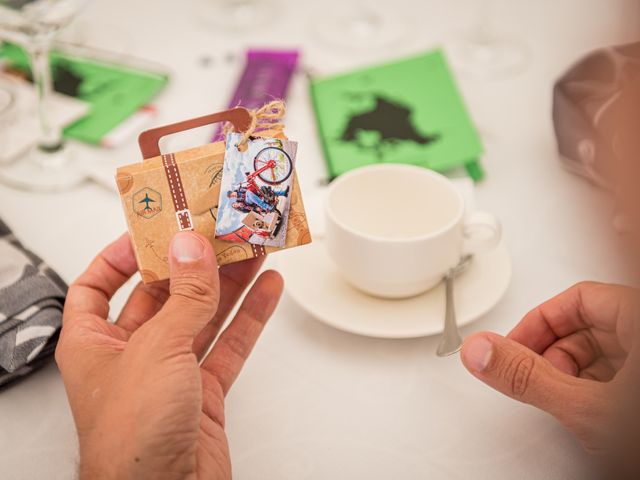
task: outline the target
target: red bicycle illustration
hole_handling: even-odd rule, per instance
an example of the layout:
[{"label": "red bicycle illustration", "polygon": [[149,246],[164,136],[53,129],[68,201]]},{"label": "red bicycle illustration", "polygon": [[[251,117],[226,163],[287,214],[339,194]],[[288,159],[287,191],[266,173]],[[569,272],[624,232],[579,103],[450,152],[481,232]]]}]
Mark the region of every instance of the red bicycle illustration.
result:
[{"label": "red bicycle illustration", "polygon": [[245,172],[245,180],[227,194],[233,200],[232,207],[247,214],[241,222],[256,235],[265,238],[273,238],[278,235],[282,222],[282,212],[287,202],[290,186],[278,190],[276,186],[287,182],[293,171],[293,163],[289,155],[281,148],[270,146],[258,151],[253,160],[254,172]]},{"label": "red bicycle illustration", "polygon": [[272,146],[264,148],[257,153],[254,159],[254,164],[255,174],[264,182],[271,185],[276,185],[284,182],[289,178],[293,170],[293,163],[289,155],[281,148]]}]

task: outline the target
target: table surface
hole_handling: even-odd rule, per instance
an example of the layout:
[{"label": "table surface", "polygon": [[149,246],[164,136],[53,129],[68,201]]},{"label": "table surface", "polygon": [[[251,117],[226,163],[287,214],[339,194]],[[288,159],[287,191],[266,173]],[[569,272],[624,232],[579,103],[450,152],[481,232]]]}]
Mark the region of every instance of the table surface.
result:
[{"label": "table surface", "polygon": [[[469,376],[455,356],[442,360],[435,356],[437,337],[398,341],[365,338],[338,331],[316,321],[285,295],[227,401],[228,428],[235,479],[415,478],[585,479],[585,458],[575,440],[546,414],[505,398]],[[554,79],[580,55],[596,47],[633,40],[638,24],[638,8],[634,0],[576,0],[519,2],[493,1],[493,29],[517,35],[530,49],[531,59],[523,74],[486,82],[460,75],[459,84],[485,140],[487,179],[475,191],[478,206],[499,216],[504,223],[505,240],[513,258],[513,281],[503,301],[491,313],[463,329],[464,334],[486,329],[506,333],[531,307],[582,279],[619,281],[617,252],[610,245],[612,234],[606,206],[590,186],[559,168],[550,118],[551,90]],[[341,11],[349,2],[330,1],[314,4],[280,0],[267,29],[223,29],[204,22],[202,12],[223,6],[209,0],[149,3],[142,0],[116,0],[89,3],[71,34],[168,65],[174,74],[170,87],[158,100],[159,124],[208,113],[225,106],[238,73],[245,46],[302,47],[304,65],[319,75],[439,46],[449,47],[473,22],[476,1],[396,0],[393,11],[407,22],[407,35],[401,44],[373,51],[327,48],[314,34],[313,21],[325,11]],[[78,275],[98,250],[126,228],[116,192],[91,181],[74,190],[58,195],[32,194],[0,187],[0,214],[18,236],[70,281]],[[54,363],[0,395],[0,462],[3,479],[70,479],[77,468],[77,441],[62,383]],[[299,141],[299,166],[301,183],[315,223],[324,172],[304,75],[296,75],[291,89],[287,123],[289,136]],[[115,166],[140,159],[134,140],[117,149],[103,150],[77,145],[78,159],[108,179]],[[196,137],[173,139],[165,148],[177,149],[207,138],[203,130]],[[117,313],[132,284],[113,300],[113,311]],[[276,254],[268,261],[277,269]]]}]

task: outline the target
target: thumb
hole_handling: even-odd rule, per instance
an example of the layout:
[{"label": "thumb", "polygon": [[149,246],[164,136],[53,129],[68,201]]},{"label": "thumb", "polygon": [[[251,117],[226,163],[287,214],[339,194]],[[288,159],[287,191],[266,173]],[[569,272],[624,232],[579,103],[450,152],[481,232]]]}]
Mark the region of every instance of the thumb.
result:
[{"label": "thumb", "polygon": [[169,250],[170,296],[158,314],[152,320],[156,327],[167,327],[174,338],[184,337],[191,342],[194,338],[212,318],[218,306],[220,293],[217,263],[213,249],[209,241],[203,236],[195,232],[178,232],[171,241]]},{"label": "thumb", "polygon": [[572,404],[572,400],[576,395],[576,388],[582,387],[584,380],[573,377],[558,370],[541,356],[523,345],[512,340],[493,333],[483,332],[472,335],[465,340],[461,352],[461,358],[464,365],[473,375],[493,388],[510,397],[546,411],[562,421],[564,419],[567,407]]}]

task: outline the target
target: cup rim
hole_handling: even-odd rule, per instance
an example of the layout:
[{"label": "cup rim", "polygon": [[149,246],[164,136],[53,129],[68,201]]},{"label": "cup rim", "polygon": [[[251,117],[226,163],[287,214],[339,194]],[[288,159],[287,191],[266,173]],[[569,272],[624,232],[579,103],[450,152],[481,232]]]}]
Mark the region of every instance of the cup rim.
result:
[{"label": "cup rim", "polygon": [[[408,243],[427,240],[437,237],[450,230],[462,220],[465,210],[465,201],[461,192],[453,186],[450,179],[439,173],[427,168],[408,164],[375,164],[356,168],[341,175],[331,182],[325,200],[325,213],[329,220],[344,230],[351,234],[366,240],[392,244],[403,243]],[[391,238],[363,233],[338,220],[331,208],[331,198],[334,191],[342,184],[354,177],[372,170],[374,171],[391,170],[396,171],[400,170],[411,171],[419,174],[428,176],[446,186],[452,191],[459,201],[459,209],[458,213],[450,222],[436,230],[422,235],[399,238]]]}]

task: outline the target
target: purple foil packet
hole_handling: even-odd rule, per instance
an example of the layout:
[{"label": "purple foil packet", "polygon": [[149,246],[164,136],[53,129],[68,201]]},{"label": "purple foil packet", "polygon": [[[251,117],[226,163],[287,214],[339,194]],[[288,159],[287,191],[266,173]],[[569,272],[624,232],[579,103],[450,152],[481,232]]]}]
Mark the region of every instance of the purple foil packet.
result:
[{"label": "purple foil packet", "polygon": [[[228,105],[229,109],[240,106],[250,109],[259,108],[270,101],[277,99],[285,99],[291,78],[297,66],[300,52],[296,50],[267,50],[249,49],[246,55],[246,64],[233,95]],[[225,139],[220,125],[213,136],[212,141],[219,141]]]}]

